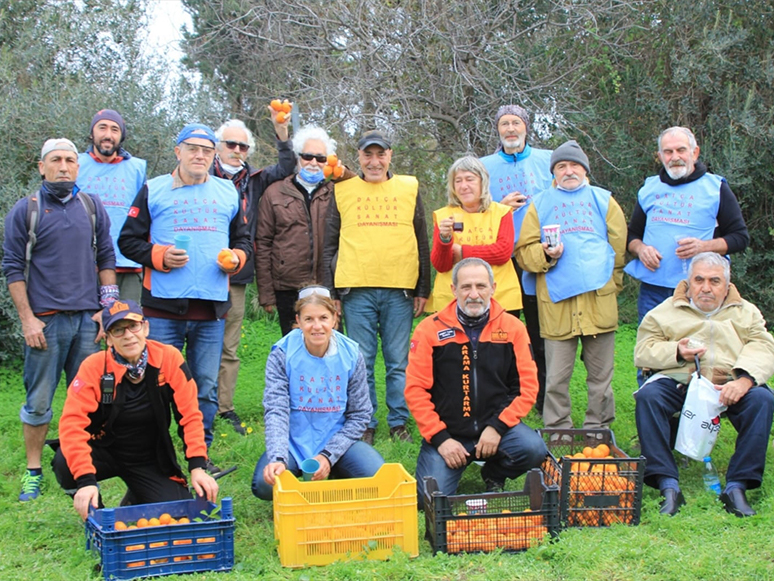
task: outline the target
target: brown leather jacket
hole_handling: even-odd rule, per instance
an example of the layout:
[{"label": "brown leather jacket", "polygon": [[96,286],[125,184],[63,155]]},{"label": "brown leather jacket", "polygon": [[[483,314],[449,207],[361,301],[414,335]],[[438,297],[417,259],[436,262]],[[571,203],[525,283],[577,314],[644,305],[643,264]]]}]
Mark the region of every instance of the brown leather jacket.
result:
[{"label": "brown leather jacket", "polygon": [[255,265],[260,305],[276,305],[275,290],[298,290],[304,283],[321,282],[323,240],[325,231],[325,219],[328,207],[333,198],[334,182],[326,182],[313,192],[311,203],[307,204],[306,193],[298,188],[293,181],[295,174],[268,186],[259,204],[256,237]]}]

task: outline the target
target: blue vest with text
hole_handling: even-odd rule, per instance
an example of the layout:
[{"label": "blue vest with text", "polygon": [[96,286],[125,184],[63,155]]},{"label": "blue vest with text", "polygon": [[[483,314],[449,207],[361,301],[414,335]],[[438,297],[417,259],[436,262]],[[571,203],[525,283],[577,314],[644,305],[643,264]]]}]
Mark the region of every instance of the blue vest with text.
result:
[{"label": "blue vest with text", "polygon": [[648,270],[637,258],[626,265],[624,271],[634,278],[646,283],[668,288],[675,288],[687,275],[688,260],[684,261],[675,254],[680,239],[690,237],[706,240],[712,239],[716,227],[720,198],[720,187],[725,178],[710,173],[706,173],[696,181],[675,186],[662,182],[658,176],[648,177],[638,194],[638,201],[646,216],[646,223],[643,239],[644,244],[655,247],[661,254],[660,267],[654,272]]},{"label": "blue vest with text", "polygon": [[[527,197],[526,205],[512,213],[514,224],[515,241],[518,241],[523,220],[529,206],[537,195],[551,187],[552,181],[552,175],[550,171],[550,164],[551,150],[535,149],[525,144],[524,152],[514,155],[505,154],[500,151],[480,159],[490,176],[490,192],[493,200],[499,202],[511,192],[518,191]],[[525,294],[534,296],[536,292],[535,287],[535,274],[524,271],[522,277],[522,287]]]},{"label": "blue vest with text", "polygon": [[289,386],[290,417],[289,426],[289,451],[298,464],[319,454],[334,434],[338,432],[345,423],[349,380],[356,367],[359,351],[357,343],[334,330],[331,340],[336,345],[334,354],[330,351],[322,358],[313,356],[307,351],[301,329],[295,329],[275,344],[274,348],[281,348],[285,353],[285,363]]},{"label": "blue vest with text", "polygon": [[173,245],[176,234],[186,234],[192,237],[188,251],[189,261],[184,267],[173,269],[168,272],[152,271],[152,296],[159,298],[182,298],[224,301],[228,299],[229,284],[228,275],[220,270],[216,260],[219,251],[230,246],[230,222],[238,212],[238,197],[231,181],[211,176],[205,183],[172,189],[173,177],[170,173],[148,181],[148,206],[151,218],[150,239],[152,244]]},{"label": "blue vest with text", "polygon": [[557,262],[545,275],[550,299],[555,303],[603,287],[612,276],[615,262],[615,252],[608,240],[606,219],[611,192],[588,184],[575,192],[567,192],[554,188],[547,190],[534,201],[541,226],[556,224],[560,225],[560,237],[564,247],[562,255]]},{"label": "blue vest with text", "polygon": [[110,219],[110,234],[112,238],[116,257],[116,266],[124,268],[141,268],[141,265],[125,257],[119,250],[117,241],[133,201],[146,180],[146,161],[135,157],[131,157],[115,164],[96,162],[89,153],[85,152],[78,155],[79,169],[76,182],[80,190],[97,196],[101,201]]}]

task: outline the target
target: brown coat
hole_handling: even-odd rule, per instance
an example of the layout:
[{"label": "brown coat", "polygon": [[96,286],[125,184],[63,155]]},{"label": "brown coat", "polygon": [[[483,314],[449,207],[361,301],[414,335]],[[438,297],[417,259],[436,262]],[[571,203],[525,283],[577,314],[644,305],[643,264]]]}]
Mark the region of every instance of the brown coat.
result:
[{"label": "brown coat", "polygon": [[325,183],[315,191],[310,205],[307,205],[306,196],[293,182],[295,174],[270,185],[264,193],[259,204],[256,237],[255,265],[260,305],[276,305],[275,290],[297,290],[307,283],[321,281],[322,263],[322,250],[327,209],[333,197],[334,183],[330,182]]}]

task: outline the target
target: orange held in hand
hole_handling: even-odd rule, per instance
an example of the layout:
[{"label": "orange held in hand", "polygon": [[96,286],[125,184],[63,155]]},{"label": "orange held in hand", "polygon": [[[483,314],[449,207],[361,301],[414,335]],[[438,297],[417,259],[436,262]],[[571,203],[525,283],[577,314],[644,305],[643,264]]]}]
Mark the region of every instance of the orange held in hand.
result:
[{"label": "orange held in hand", "polygon": [[344,169],[339,160],[336,154],[332,154],[327,156],[326,164],[323,168],[323,173],[326,178],[332,178],[336,179],[342,176]]},{"label": "orange held in hand", "polygon": [[224,247],[218,254],[217,260],[220,267],[227,271],[233,270],[237,267],[238,263],[238,259],[233,251]]},{"label": "orange held in hand", "polygon": [[275,99],[270,102],[270,106],[274,111],[278,112],[276,119],[278,123],[284,123],[288,118],[288,116],[292,109],[293,105],[288,100],[280,101],[279,99]]}]

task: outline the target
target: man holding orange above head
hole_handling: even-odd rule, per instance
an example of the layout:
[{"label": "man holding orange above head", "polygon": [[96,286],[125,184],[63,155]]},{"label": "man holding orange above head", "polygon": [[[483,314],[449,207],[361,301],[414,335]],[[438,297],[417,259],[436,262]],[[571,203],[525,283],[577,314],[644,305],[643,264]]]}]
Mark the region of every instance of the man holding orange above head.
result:
[{"label": "man holding orange above head", "polygon": [[[291,174],[295,166],[295,158],[288,135],[289,116],[282,123],[278,122],[278,112],[269,107],[275,132],[279,163],[260,169],[252,168],[248,162],[248,157],[255,144],[253,136],[245,123],[237,119],[229,119],[215,131],[218,141],[215,158],[210,171],[212,175],[232,181],[234,185],[247,222],[253,248],[257,226],[258,205],[263,193],[269,185]],[[231,424],[238,433],[245,435],[246,431],[235,409],[233,400],[240,364],[237,352],[241,339],[247,286],[255,281],[254,261],[250,259],[238,273],[231,277],[230,285],[232,305],[225,322],[224,339],[218,376],[218,415]]]},{"label": "man holding orange above head", "polygon": [[[173,172],[150,180],[137,195],[119,239],[119,246],[124,255],[144,265],[145,269],[142,298],[142,305],[151,327],[150,338],[182,349],[186,345],[186,354],[198,391],[199,405],[204,417],[205,438],[208,445],[212,442],[212,427],[217,408],[217,380],[224,333],[224,318],[230,307],[229,280],[253,255],[247,224],[232,182],[210,175],[209,170],[214,158],[217,139],[209,127],[199,124],[188,124],[178,134],[175,151],[179,164]],[[218,468],[208,461],[208,470],[217,474]]]}]

